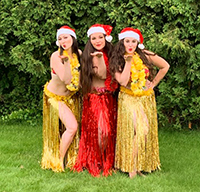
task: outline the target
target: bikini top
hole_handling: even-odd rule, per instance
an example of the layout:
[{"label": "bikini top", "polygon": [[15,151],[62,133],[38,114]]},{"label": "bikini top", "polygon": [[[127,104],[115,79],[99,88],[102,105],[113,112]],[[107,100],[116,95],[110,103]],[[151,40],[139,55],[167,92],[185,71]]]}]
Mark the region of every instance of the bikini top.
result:
[{"label": "bikini top", "polygon": [[54,74],[56,74],[53,68],[51,68],[51,72]]}]

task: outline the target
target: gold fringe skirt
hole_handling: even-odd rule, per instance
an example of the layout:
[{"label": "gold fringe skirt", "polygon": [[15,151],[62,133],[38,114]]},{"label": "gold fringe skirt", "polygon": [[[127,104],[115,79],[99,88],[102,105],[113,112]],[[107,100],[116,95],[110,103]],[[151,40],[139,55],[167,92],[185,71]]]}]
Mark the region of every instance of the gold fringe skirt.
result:
[{"label": "gold fringe skirt", "polygon": [[151,94],[138,97],[128,94],[129,92],[124,91],[120,91],[118,101],[118,114],[116,148],[115,163],[115,167],[125,172],[132,172],[135,170],[139,171],[150,172],[160,168],[159,150],[158,139],[158,135],[157,114],[155,96],[153,91]]},{"label": "gold fringe skirt", "polygon": [[[41,167],[44,169],[51,169],[55,172],[60,172],[64,171],[63,169],[62,162],[60,162],[60,141],[62,134],[65,130],[66,128],[61,122],[59,118],[58,103],[58,101],[64,102],[71,110],[75,116],[77,120],[78,124],[80,127],[80,114],[81,108],[80,101],[80,97],[78,93],[71,93],[70,95],[66,96],[59,96],[47,90],[47,83],[44,87],[43,100],[43,151],[42,156]],[[72,142],[66,154],[65,159],[65,167],[71,168],[74,166],[75,162],[78,152],[79,141],[80,135],[80,128],[79,126],[77,132],[78,133],[76,133]]]}]

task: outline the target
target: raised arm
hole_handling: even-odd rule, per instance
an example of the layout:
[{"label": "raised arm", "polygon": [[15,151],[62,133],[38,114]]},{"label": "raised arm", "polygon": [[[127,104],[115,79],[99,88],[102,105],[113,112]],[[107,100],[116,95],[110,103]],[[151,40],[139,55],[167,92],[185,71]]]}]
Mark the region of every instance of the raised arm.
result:
[{"label": "raised arm", "polygon": [[159,70],[155,77],[152,81],[150,85],[151,88],[153,88],[158,85],[158,84],[164,77],[168,71],[170,66],[166,60],[165,60],[161,57],[157,55],[148,55],[147,57],[150,62],[151,63],[157,67],[159,68]]},{"label": "raised arm", "polygon": [[102,79],[106,79],[106,73],[107,75],[106,71],[107,71],[105,63],[103,56],[103,53],[101,52],[93,52],[95,53],[91,53],[92,58],[93,56],[92,62],[93,60],[93,66],[94,72],[98,77]]},{"label": "raised arm", "polygon": [[[69,83],[70,85],[72,77],[71,73],[71,69],[70,66],[69,59],[65,57],[65,58],[61,59],[63,58],[59,56],[58,52],[54,52],[51,56],[50,63],[51,68],[53,68],[53,69],[58,77],[59,77],[61,81],[68,85]],[[62,62],[63,59],[63,64]]]},{"label": "raised arm", "polygon": [[124,57],[125,61],[125,65],[123,71],[121,72],[116,72],[115,74],[115,78],[118,82],[120,85],[125,86],[128,84],[130,77],[131,64],[132,56],[130,55],[125,55]]}]

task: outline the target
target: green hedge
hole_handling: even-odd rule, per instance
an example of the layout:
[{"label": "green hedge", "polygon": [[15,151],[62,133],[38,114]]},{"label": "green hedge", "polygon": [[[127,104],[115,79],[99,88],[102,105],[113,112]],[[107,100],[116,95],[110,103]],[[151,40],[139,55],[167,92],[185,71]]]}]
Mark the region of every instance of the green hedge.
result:
[{"label": "green hedge", "polygon": [[195,125],[199,123],[200,109],[200,98],[199,96],[200,74],[199,70],[200,66],[200,4],[198,0],[136,0],[132,1],[124,0],[114,0],[106,1],[94,0],[64,1],[50,0],[44,1],[34,0],[30,1],[26,0],[17,1],[11,0],[1,0],[0,5],[0,77],[0,114],[3,119],[13,118],[30,119],[42,116],[42,88],[46,81],[50,79],[49,60],[51,53],[57,49],[55,42],[56,30],[61,26],[65,24],[75,28],[78,38],[79,46],[82,50],[87,39],[86,32],[89,26],[95,23],[100,23],[109,24],[113,26],[112,36],[114,37],[113,43],[117,42],[117,35],[123,27],[131,26],[139,28],[143,32],[145,46],[150,50],[155,52],[165,58],[171,66],[169,72],[165,78],[156,89],[159,122],[161,126],[166,126],[170,123],[176,128],[180,129],[191,122]]}]

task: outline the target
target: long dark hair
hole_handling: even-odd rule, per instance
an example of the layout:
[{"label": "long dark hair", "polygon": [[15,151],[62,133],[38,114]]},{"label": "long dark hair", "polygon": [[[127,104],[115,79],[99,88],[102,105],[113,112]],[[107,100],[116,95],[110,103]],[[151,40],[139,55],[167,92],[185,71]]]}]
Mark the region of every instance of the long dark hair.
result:
[{"label": "long dark hair", "polygon": [[[80,55],[78,49],[78,45],[77,41],[74,37],[70,35],[71,36],[73,41],[72,46],[72,53],[75,53],[77,56],[80,64]],[[63,50],[62,46],[60,46],[60,55],[64,55],[63,54],[64,48]]]},{"label": "long dark hair", "polygon": [[[124,56],[126,52],[125,49],[124,43],[124,39],[122,39],[116,44],[114,48],[113,53],[110,59],[110,72],[112,76],[112,77],[114,80],[115,72],[122,72],[124,68],[125,64]],[[148,68],[150,72],[149,79],[151,79],[152,80],[155,74],[155,70],[153,64],[149,62],[149,61],[146,56],[147,55],[157,55],[154,53],[150,54],[150,53],[145,52],[145,48],[144,50],[142,50],[137,46],[136,50],[135,50],[139,55],[143,62],[146,67],[148,67]]]},{"label": "long dark hair", "polygon": [[[98,50],[95,49],[91,43],[91,39],[90,38],[86,44],[81,57],[81,65],[80,82],[82,87],[82,91],[83,95],[85,95],[90,92],[91,92],[92,83],[93,75],[94,77],[93,68],[92,57],[90,54]],[[110,58],[112,53],[113,47],[113,45],[105,40],[105,47],[102,49],[107,53],[108,57],[109,58]]]}]

